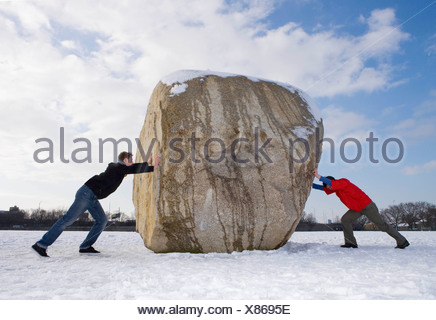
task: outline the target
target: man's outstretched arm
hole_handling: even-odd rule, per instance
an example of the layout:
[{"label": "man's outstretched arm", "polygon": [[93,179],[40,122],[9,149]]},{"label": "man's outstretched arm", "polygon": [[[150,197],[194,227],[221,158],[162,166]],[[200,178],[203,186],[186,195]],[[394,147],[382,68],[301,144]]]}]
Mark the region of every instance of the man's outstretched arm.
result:
[{"label": "man's outstretched arm", "polygon": [[147,162],[131,164],[133,165],[126,167],[126,173],[129,174],[135,174],[140,173],[153,172],[155,168],[157,168],[159,163],[161,159],[160,157],[155,157],[154,160],[154,166],[153,163],[153,158],[151,153],[150,156]]},{"label": "man's outstretched arm", "polygon": [[[330,185],[331,187],[332,183],[331,180],[320,175],[318,172],[317,168],[314,169],[314,174],[316,178],[327,185]],[[322,185],[314,184],[313,183],[313,187],[314,189],[323,190],[323,186]]]},{"label": "man's outstretched arm", "polygon": [[320,185],[313,183],[312,186],[313,189],[322,190],[323,190],[323,186],[321,185]]}]

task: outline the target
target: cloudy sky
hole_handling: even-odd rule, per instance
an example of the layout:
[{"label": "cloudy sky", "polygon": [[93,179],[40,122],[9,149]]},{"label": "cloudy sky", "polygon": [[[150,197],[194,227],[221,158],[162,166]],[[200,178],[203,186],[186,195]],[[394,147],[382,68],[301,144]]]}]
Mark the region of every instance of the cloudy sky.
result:
[{"label": "cloudy sky", "polygon": [[[254,1],[174,1],[58,1],[0,1],[0,137],[3,151],[0,161],[0,210],[6,210],[14,204],[24,209],[69,207],[76,191],[89,177],[104,170],[107,163],[113,161],[110,143],[99,153],[98,140],[108,138],[133,140],[138,136],[143,123],[149,98],[154,87],[162,76],[180,69],[212,70],[254,76],[292,84],[309,94],[321,110],[326,135],[335,144],[325,143],[323,156],[319,168],[321,174],[346,177],[357,184],[382,208],[392,204],[408,201],[423,201],[436,202],[433,184],[436,174],[436,1],[332,1],[310,0]],[[336,198],[313,191],[305,209],[320,221],[340,216],[346,209]],[[129,214],[134,212],[131,198],[132,178],[128,177],[117,192],[101,202],[105,210],[121,210]],[[53,162],[37,163],[34,159],[34,152],[48,143],[35,142],[42,138],[53,140]],[[84,159],[84,153],[76,150],[85,146],[84,138],[92,143],[92,162],[74,163],[71,159]],[[359,162],[347,163],[358,155],[356,140],[362,146]],[[367,140],[371,134],[375,139],[371,146]],[[59,135],[63,127],[63,140]]]}]

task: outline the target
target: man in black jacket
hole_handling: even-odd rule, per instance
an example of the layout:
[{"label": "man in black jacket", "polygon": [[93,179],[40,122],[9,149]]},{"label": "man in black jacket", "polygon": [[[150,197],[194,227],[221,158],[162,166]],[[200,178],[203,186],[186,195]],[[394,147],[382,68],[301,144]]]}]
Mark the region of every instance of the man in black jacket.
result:
[{"label": "man in black jacket", "polygon": [[107,220],[105,213],[98,200],[105,198],[117,189],[127,174],[135,174],[148,172],[152,172],[158,165],[160,158],[156,156],[153,167],[151,154],[147,162],[134,164],[132,158],[132,154],[128,152],[122,152],[118,157],[118,163],[110,163],[104,172],[91,178],[77,191],[75,200],[65,215],[61,217],[39,241],[35,243],[32,247],[38,254],[44,257],[48,257],[46,250],[60,235],[68,226],[73,224],[87,209],[95,221],[94,224],[86,238],[80,246],[79,253],[100,253],[96,250],[92,246],[95,242],[106,226]]}]

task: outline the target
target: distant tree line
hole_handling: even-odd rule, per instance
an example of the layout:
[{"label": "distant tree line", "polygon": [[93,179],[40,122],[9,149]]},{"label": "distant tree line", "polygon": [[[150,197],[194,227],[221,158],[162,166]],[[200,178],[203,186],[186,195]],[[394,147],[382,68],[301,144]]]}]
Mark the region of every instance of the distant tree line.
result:
[{"label": "distant tree line", "polygon": [[[0,211],[0,229],[47,229],[53,225],[58,219],[66,213],[66,210],[62,208],[46,210],[39,208],[37,209],[23,210],[16,207],[11,207],[9,211]],[[134,219],[125,214],[124,212],[119,211],[114,213],[106,212],[106,216],[109,222],[108,225],[123,226],[135,226],[136,223]],[[71,227],[85,227],[92,226],[93,219],[87,210]]]},{"label": "distant tree line", "polygon": [[382,216],[391,224],[397,227],[403,224],[408,226],[408,229],[413,230],[419,228],[423,228],[427,229],[436,230],[436,206],[430,203],[421,201],[422,202],[413,202],[401,203],[397,205],[392,205],[385,209],[381,210]]},{"label": "distant tree line", "polygon": [[[422,202],[413,202],[401,203],[397,205],[392,205],[380,211],[381,215],[391,224],[395,227],[405,227],[410,230],[436,230],[436,206],[430,203],[421,201]],[[0,211],[0,229],[47,229],[53,225],[66,211],[65,209],[53,209],[49,210],[41,209],[22,210],[15,206],[6,211]],[[338,216],[331,224],[325,224],[317,223],[316,218],[311,214],[304,212],[296,229],[303,231],[328,230],[341,231],[342,227]],[[136,223],[133,217],[130,217],[123,212],[119,211],[114,213],[105,212],[108,220],[113,226],[135,226]],[[73,227],[86,227],[93,225],[93,219],[89,213],[85,212],[73,225]],[[354,227],[355,230],[363,230],[365,225],[369,225],[371,223],[364,215],[355,222]]]}]

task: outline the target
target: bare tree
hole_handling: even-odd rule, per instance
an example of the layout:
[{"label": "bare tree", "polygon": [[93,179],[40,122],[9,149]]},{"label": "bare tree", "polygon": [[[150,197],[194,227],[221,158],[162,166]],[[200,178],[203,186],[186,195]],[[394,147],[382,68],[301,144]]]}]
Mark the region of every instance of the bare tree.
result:
[{"label": "bare tree", "polygon": [[403,215],[400,206],[396,205],[392,205],[387,208],[380,211],[380,214],[386,219],[388,223],[393,225],[396,229],[398,226],[403,220]]},{"label": "bare tree", "polygon": [[424,227],[432,227],[432,216],[433,210],[436,210],[436,206],[427,202],[422,201],[420,202],[416,202],[415,205],[417,213],[417,215],[420,220],[420,221]]},{"label": "bare tree", "polygon": [[433,206],[433,207],[429,209],[427,220],[427,226],[434,230],[436,229],[436,206]]},{"label": "bare tree", "polygon": [[45,219],[47,220],[54,221],[58,220],[60,217],[64,215],[66,211],[63,209],[52,209],[47,211],[46,210],[46,215]]},{"label": "bare tree", "polygon": [[311,214],[307,214],[304,210],[301,218],[300,221],[300,223],[309,224],[315,224],[316,222],[316,218]]},{"label": "bare tree", "polygon": [[355,221],[354,221],[353,225],[356,230],[362,230],[366,224],[370,223],[369,219],[364,215],[362,215]]},{"label": "bare tree", "polygon": [[341,224],[341,220],[339,216],[335,216],[334,220],[333,221],[334,224]]},{"label": "bare tree", "polygon": [[409,202],[407,203],[400,203],[399,205],[400,209],[402,212],[402,222],[406,223],[409,225],[409,229],[413,229],[416,225],[416,223],[420,221],[419,215],[420,211],[415,203]]},{"label": "bare tree", "polygon": [[84,213],[79,217],[78,221],[82,222],[86,222],[84,223],[91,221],[90,215],[89,211],[85,211],[85,213]]},{"label": "bare tree", "polygon": [[427,202],[420,201],[422,202],[413,202],[401,203],[397,205],[390,206],[386,209],[381,210],[381,215],[390,223],[397,227],[400,223],[404,223],[408,224],[410,230],[416,227],[416,223],[421,222],[424,226],[428,227],[432,227],[434,225],[433,216],[433,210],[436,210],[436,206]]},{"label": "bare tree", "polygon": [[35,221],[40,222],[44,220],[45,220],[46,214],[46,210],[38,208],[39,209],[32,209],[31,212],[31,219]]}]

